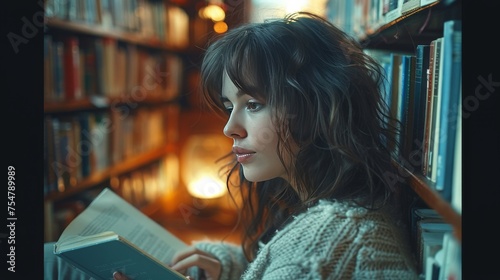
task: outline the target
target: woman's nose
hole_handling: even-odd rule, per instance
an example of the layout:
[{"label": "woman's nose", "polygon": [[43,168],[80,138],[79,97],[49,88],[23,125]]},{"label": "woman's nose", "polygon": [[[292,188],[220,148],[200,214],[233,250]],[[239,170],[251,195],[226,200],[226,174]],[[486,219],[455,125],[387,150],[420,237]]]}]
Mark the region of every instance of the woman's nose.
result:
[{"label": "woman's nose", "polygon": [[224,127],[223,132],[227,137],[235,139],[239,138],[243,138],[247,136],[246,130],[244,128],[241,121],[236,114],[232,113],[231,114],[225,126]]}]

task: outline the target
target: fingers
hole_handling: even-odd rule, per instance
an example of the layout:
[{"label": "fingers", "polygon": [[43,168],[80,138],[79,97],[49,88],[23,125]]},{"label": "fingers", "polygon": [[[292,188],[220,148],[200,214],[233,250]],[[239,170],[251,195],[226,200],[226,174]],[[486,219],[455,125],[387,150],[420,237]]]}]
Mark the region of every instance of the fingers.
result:
[{"label": "fingers", "polygon": [[203,251],[198,249],[195,247],[190,247],[186,249],[178,252],[175,254],[172,260],[172,264],[174,264],[192,255],[198,254],[199,255],[203,255],[209,257],[213,257],[213,256]]},{"label": "fingers", "polygon": [[[117,271],[113,273],[113,279],[116,280],[129,280],[129,278],[125,276],[125,275],[120,272]],[[189,276],[186,276],[186,279],[189,280],[195,280]]]},{"label": "fingers", "polygon": [[210,254],[206,252],[200,250],[194,247],[191,247],[186,250],[178,252],[174,257],[171,268],[180,272],[185,272],[188,268],[193,267],[197,267],[201,269],[207,277],[209,279],[218,279],[220,274],[222,270],[222,266],[219,260],[214,257]]},{"label": "fingers", "polygon": [[117,271],[113,273],[113,279],[116,280],[129,280],[128,277],[127,277],[122,273]]}]

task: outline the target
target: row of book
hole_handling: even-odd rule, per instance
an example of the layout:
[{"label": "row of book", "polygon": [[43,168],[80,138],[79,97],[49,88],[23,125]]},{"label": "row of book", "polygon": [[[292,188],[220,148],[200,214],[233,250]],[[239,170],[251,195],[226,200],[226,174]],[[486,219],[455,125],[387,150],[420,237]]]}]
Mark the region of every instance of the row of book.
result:
[{"label": "row of book", "polygon": [[177,47],[186,47],[189,40],[189,18],[186,12],[177,6],[167,5],[165,1],[141,0],[49,0],[45,2],[45,14],[50,18],[55,18],[66,21],[93,26],[97,26],[105,30],[115,30],[135,34],[146,39],[153,39]]},{"label": "row of book", "polygon": [[329,0],[327,4],[327,18],[337,26],[349,34],[356,38],[362,39],[378,30],[384,25],[389,23],[416,10],[438,2],[441,0],[361,0],[349,1]]},{"label": "row of book", "polygon": [[411,211],[411,235],[412,243],[415,247],[413,249],[417,263],[417,271],[420,275],[420,279],[430,280],[461,279],[461,270],[462,266],[461,259],[461,245],[453,234],[453,229],[451,225],[443,221],[441,217],[432,209],[416,207]]},{"label": "row of book", "polygon": [[78,37],[74,35],[70,36],[54,37],[48,33],[44,35],[44,95],[45,101],[66,101],[82,99],[93,96],[114,97],[127,96],[139,99],[149,96],[159,96],[169,99],[175,98],[179,93],[182,82],[183,61],[181,57],[170,53],[141,49],[135,45],[123,43],[111,38],[90,38]]},{"label": "row of book", "polygon": [[415,53],[402,53],[375,51],[366,51],[380,61],[386,72],[387,81],[384,85],[385,99],[390,110],[391,115],[400,121],[392,124],[399,129],[398,140],[399,144],[392,147],[394,158],[400,163],[414,173],[421,174],[432,182],[432,187],[459,212],[461,211],[461,74],[461,20],[451,20],[444,23],[443,36],[434,40],[427,45],[417,45]]},{"label": "row of book", "polygon": [[[122,174],[113,178],[109,184],[103,186],[110,187],[118,194],[128,202],[139,209],[146,206],[171,193],[171,189],[177,185],[177,164],[176,159],[172,159],[173,155],[168,156],[129,173]],[[55,240],[73,219],[87,207],[100,192],[101,187],[97,187],[83,192],[71,198],[58,202],[53,205],[53,211],[50,211],[51,215],[50,219],[52,223],[46,234],[51,236],[46,236],[47,240]]]},{"label": "row of book", "polygon": [[148,108],[140,107],[134,110],[124,106],[104,111],[94,111],[79,112],[74,114],[58,116],[54,115],[46,115],[44,126],[45,145],[44,150],[45,170],[44,177],[44,190],[46,194],[52,192],[63,191],[76,185],[84,179],[126,159],[155,149],[159,149],[174,137],[177,130],[175,114],[164,107]]}]

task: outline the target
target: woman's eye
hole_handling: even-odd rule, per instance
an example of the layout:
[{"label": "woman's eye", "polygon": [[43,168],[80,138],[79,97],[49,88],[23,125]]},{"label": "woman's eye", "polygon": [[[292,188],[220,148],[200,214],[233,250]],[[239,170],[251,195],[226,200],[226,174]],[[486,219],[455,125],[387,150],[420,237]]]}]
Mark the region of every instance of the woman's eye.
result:
[{"label": "woman's eye", "polygon": [[259,102],[250,101],[248,102],[247,103],[247,109],[250,111],[254,111],[252,112],[258,111],[263,108],[263,104],[257,103]]},{"label": "woman's eye", "polygon": [[232,103],[225,101],[227,102],[223,102],[224,107],[225,111],[229,114],[231,114],[232,110],[233,112],[233,107]]}]

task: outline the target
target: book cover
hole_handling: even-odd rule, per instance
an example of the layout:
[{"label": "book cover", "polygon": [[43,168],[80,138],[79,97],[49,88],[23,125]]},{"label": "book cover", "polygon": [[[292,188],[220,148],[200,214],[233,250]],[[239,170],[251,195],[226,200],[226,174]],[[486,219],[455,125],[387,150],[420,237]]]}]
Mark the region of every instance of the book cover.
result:
[{"label": "book cover", "polygon": [[420,250],[421,250],[421,255],[419,261],[418,259],[420,269],[419,273],[426,274],[429,266],[427,263],[430,258],[435,258],[437,252],[442,249],[443,245],[443,240],[444,232],[422,232],[422,242]]},{"label": "book cover", "polygon": [[421,2],[420,0],[403,0],[401,11],[401,15],[405,15],[412,12],[417,9],[420,8]]},{"label": "book cover", "polygon": [[83,66],[82,81],[82,88],[84,95],[88,97],[95,96],[99,95],[98,86],[97,76],[98,70],[96,61],[97,57],[93,39],[88,40],[81,40],[82,61]]},{"label": "book cover", "polygon": [[383,17],[386,24],[391,22],[395,20],[401,16],[401,12],[403,0],[383,0],[384,3],[383,8]]},{"label": "book cover", "polygon": [[435,106],[433,106],[432,119],[432,131],[430,135],[430,139],[429,168],[429,178],[432,182],[436,183],[436,178],[437,158],[439,143],[441,140],[441,107],[442,95],[441,90],[442,78],[442,58],[443,52],[442,47],[443,37],[437,39],[436,49],[434,63],[434,82],[433,91]]},{"label": "book cover", "polygon": [[54,246],[54,253],[59,257],[63,258],[91,276],[98,279],[112,279],[112,273],[118,270],[135,279],[186,279],[182,275],[171,269],[167,265],[178,250],[188,247],[187,245],[108,188],[105,188],[65,229]]},{"label": "book cover", "polygon": [[446,232],[443,237],[443,246],[442,250],[443,256],[440,270],[439,271],[439,279],[462,279],[462,254],[461,245],[451,232]]},{"label": "book cover", "polygon": [[[103,95],[108,97],[116,95],[115,74],[116,76],[116,56],[117,40],[112,38],[106,37],[100,40],[99,44],[102,44],[102,75],[103,91]],[[101,45],[97,46],[101,48]]]},{"label": "book cover", "polygon": [[396,139],[396,143],[387,143],[391,146],[388,147],[392,150],[392,156],[397,159],[400,152],[401,138],[401,128],[398,116],[399,96],[399,91],[401,75],[400,75],[402,59],[400,54],[395,53],[391,53],[391,68],[390,66],[391,73],[389,73],[390,85],[391,89],[390,96],[391,99],[389,103],[390,105],[390,114],[393,119],[389,125],[397,130]]},{"label": "book cover", "polygon": [[441,219],[427,218],[429,219],[423,219],[417,222],[417,267],[419,272],[423,272],[426,266],[427,257],[432,256],[439,250],[442,245],[442,240],[444,233],[448,232],[452,232],[453,229],[451,225],[445,222]]},{"label": "book cover", "polygon": [[427,70],[429,66],[429,45],[418,45],[415,54],[415,71],[414,94],[413,129],[413,138],[412,149],[416,155],[420,160],[416,167],[421,168],[422,162],[422,155],[424,139],[425,121],[425,116],[427,105]]},{"label": "book cover", "polygon": [[414,206],[416,207],[412,207],[410,214],[410,237],[412,242],[411,243],[414,247],[414,251],[417,251],[416,248],[418,242],[417,238],[418,234],[418,223],[422,220],[438,220],[442,221],[441,217],[434,209],[430,208],[424,208],[421,206]]},{"label": "book cover", "polygon": [[[457,121],[456,125],[457,129],[455,140],[455,147],[453,169],[453,175],[451,193],[451,204],[452,208],[460,214],[462,213],[462,113],[460,109],[458,112]],[[461,98],[459,101],[459,108],[462,108]]]},{"label": "book cover", "polygon": [[56,150],[57,148],[55,142],[55,133],[53,124],[53,120],[52,116],[48,115],[44,117],[44,176],[46,179],[44,183],[44,194],[47,194],[57,190],[57,180],[56,171],[52,164],[56,159]]},{"label": "book cover", "polygon": [[430,91],[429,94],[432,99],[430,109],[431,107],[428,117],[428,126],[429,124],[426,146],[423,146],[426,148],[424,156],[426,157],[426,177],[435,183],[435,179],[432,178],[433,174],[432,173],[434,166],[433,157],[434,155],[435,141],[440,139],[436,137],[436,133],[439,133],[439,127],[436,127],[439,122],[437,120],[439,116],[438,112],[439,104],[439,96],[438,92],[439,88],[440,70],[440,62],[441,50],[442,36],[433,41],[434,43],[433,57],[432,78],[429,82]]},{"label": "book cover", "polygon": [[95,166],[95,157],[93,145],[93,139],[91,138],[90,125],[90,112],[82,112],[78,114],[80,133],[80,140],[81,140],[79,149],[81,158],[81,167],[82,177],[85,178],[91,175],[93,166]]},{"label": "book cover", "polygon": [[106,73],[105,65],[104,40],[101,38],[97,38],[93,40],[93,46],[92,46],[95,51],[95,65],[96,73],[95,71],[96,87],[96,96],[105,96],[106,90],[107,90],[106,81],[107,77],[105,73]]},{"label": "book cover", "polygon": [[52,41],[53,59],[53,79],[54,97],[54,101],[60,101],[64,100],[65,86],[65,77],[66,75],[64,69],[64,56],[65,50],[64,43],[61,41]]},{"label": "book cover", "polygon": [[120,271],[132,279],[164,279],[169,280],[182,279],[186,279],[183,275],[174,270],[170,269],[168,266],[135,245],[123,237],[113,232],[106,232],[92,236],[88,236],[84,239],[80,238],[67,240],[54,248],[56,254],[96,279],[112,279],[112,275],[114,271]]},{"label": "book cover", "polygon": [[436,190],[438,190],[446,201],[451,201],[451,194],[453,174],[453,165],[455,161],[455,139],[457,136],[457,124],[456,119],[460,110],[459,103],[461,96],[461,46],[462,42],[461,37],[461,22],[457,20],[444,22],[441,74],[442,78],[441,86],[440,127],[440,139],[438,148],[436,170]]},{"label": "book cover", "polygon": [[81,83],[80,64],[79,38],[73,36],[69,36],[64,39],[64,61],[65,83],[65,100],[74,100],[82,97]]},{"label": "book cover", "polygon": [[401,93],[401,119],[403,127],[402,130],[402,150],[401,154],[405,160],[409,160],[413,167],[413,158],[409,159],[413,151],[412,146],[414,137],[413,133],[414,119],[414,93],[415,71],[416,59],[414,55],[404,55],[402,62],[402,69],[401,76],[402,74]]},{"label": "book cover", "polygon": [[429,63],[428,67],[426,71],[426,83],[427,87],[426,96],[426,107],[424,121],[423,141],[422,156],[422,166],[421,170],[423,175],[427,177],[428,162],[429,138],[431,123],[431,117],[433,102],[432,88],[433,84],[432,82],[433,80],[434,55],[435,47],[435,40],[432,40],[429,46]]},{"label": "book cover", "polygon": [[70,149],[72,140],[71,137],[71,123],[66,119],[61,116],[58,120],[58,125],[53,125],[56,129],[57,144],[56,149],[58,149],[58,155],[57,162],[54,162],[54,165],[57,166],[58,181],[58,190],[63,192],[67,188],[71,187],[72,177],[72,170],[71,166],[69,162],[71,149]]}]

